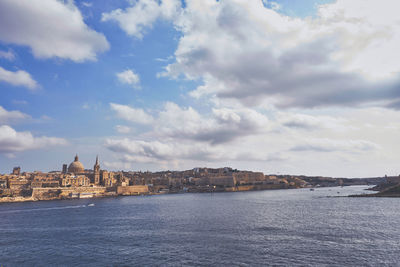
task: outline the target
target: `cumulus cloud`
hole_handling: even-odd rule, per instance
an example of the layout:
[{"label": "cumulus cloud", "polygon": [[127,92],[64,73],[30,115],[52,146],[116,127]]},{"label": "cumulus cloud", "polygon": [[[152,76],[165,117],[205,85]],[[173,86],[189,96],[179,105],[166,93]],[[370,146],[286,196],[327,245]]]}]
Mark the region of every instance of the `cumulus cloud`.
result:
[{"label": "cumulus cloud", "polygon": [[206,142],[213,144],[226,143],[241,137],[245,136],[258,134],[266,131],[269,126],[269,121],[266,116],[253,110],[244,108],[236,110],[227,108],[214,108],[209,116],[201,114],[191,107],[181,107],[176,104],[171,102],[167,102],[162,110],[160,110],[155,118],[150,115],[143,110],[124,105],[112,103],[110,105],[112,110],[116,112],[117,117],[132,122],[146,124],[152,124],[153,129],[151,134],[158,137],[192,140]]},{"label": "cumulus cloud", "polygon": [[364,153],[380,149],[379,145],[369,141],[363,140],[335,140],[325,138],[319,139],[305,140],[304,144],[298,145],[290,149],[293,151],[304,152],[304,151],[325,152],[330,152],[341,151],[353,153]]},{"label": "cumulus cloud", "polygon": [[142,124],[151,124],[154,120],[152,116],[142,109],[138,108],[134,108],[124,105],[122,105],[114,103],[110,103],[110,106],[112,110],[116,112],[116,116],[119,118],[132,122]]},{"label": "cumulus cloud", "polygon": [[30,115],[23,113],[19,111],[8,111],[1,106],[0,107],[0,124],[13,123],[24,120],[30,119],[31,117]]},{"label": "cumulus cloud", "polygon": [[76,62],[81,62],[87,60],[95,60],[98,53],[103,52],[109,49],[109,45],[104,35],[93,30],[85,24],[81,13],[72,1],[42,0],[24,0],[20,1],[4,0],[0,2],[0,40],[5,43],[9,43],[26,46],[30,47],[35,57],[40,58],[49,58],[56,57],[65,59],[69,59]]},{"label": "cumulus cloud", "polygon": [[[198,97],[207,94],[215,94],[222,98],[235,98],[248,105],[252,105],[264,99],[273,98],[277,106],[290,107],[296,106],[311,107],[331,105],[351,105],[365,102],[399,97],[399,93],[393,89],[400,85],[397,74],[400,69],[399,61],[396,56],[390,59],[381,50],[384,43],[389,43],[392,48],[386,47],[392,55],[397,54],[395,48],[400,42],[396,35],[398,24],[383,20],[384,27],[376,21],[371,21],[367,15],[350,16],[339,17],[343,12],[336,11],[337,5],[350,10],[358,9],[357,5],[343,1],[321,7],[318,18],[305,20],[287,17],[265,8],[258,1],[225,1],[196,4],[189,1],[187,7],[187,17],[179,22],[184,35],[180,40],[176,54],[176,62],[167,66],[166,75],[174,76],[182,74],[191,79],[202,78],[205,84],[191,94]],[[385,4],[379,3],[387,8],[377,10],[381,17],[385,17],[384,9],[393,9],[389,3]],[[374,1],[361,1],[364,7]],[[204,12],[209,15],[198,18],[199,12]],[[370,77],[387,78],[371,80]],[[357,64],[361,58],[363,63]]]},{"label": "cumulus cloud", "polygon": [[0,58],[2,58],[6,59],[10,61],[13,61],[15,58],[15,53],[14,55],[13,51],[9,50],[7,52],[5,51],[0,51]]},{"label": "cumulus cloud", "polygon": [[0,153],[8,154],[9,155],[18,152],[29,150],[45,148],[52,146],[64,145],[68,143],[66,140],[61,138],[41,136],[39,137],[34,137],[30,132],[26,131],[22,132],[18,132],[11,127],[7,125],[2,125],[0,128]]},{"label": "cumulus cloud", "polygon": [[117,77],[119,82],[123,84],[127,84],[133,86],[134,88],[138,88],[139,87],[140,79],[139,75],[132,70],[128,69],[129,70],[126,70],[116,74]]},{"label": "cumulus cloud", "polygon": [[117,132],[122,134],[126,134],[131,132],[131,128],[127,126],[123,125],[116,125],[115,128]]},{"label": "cumulus cloud", "polygon": [[355,106],[365,103],[373,103],[380,106],[397,107],[397,102],[387,105],[387,101],[400,100],[399,86],[400,56],[396,48],[400,46],[400,27],[395,9],[400,6],[396,0],[386,0],[378,2],[373,0],[338,1],[319,6],[316,18],[292,18],[276,12],[278,6],[269,1],[245,1],[241,0],[223,1],[186,1],[185,7],[171,4],[174,16],[164,16],[160,7],[168,1],[148,1],[141,0],[124,10],[119,9],[103,15],[103,20],[116,20],[129,35],[142,37],[145,27],[150,27],[157,18],[169,19],[182,34],[175,52],[176,61],[168,65],[162,75],[176,78],[182,75],[189,79],[200,79],[205,83],[190,94],[195,97],[215,95],[221,98],[236,99],[249,106],[267,101],[279,107],[294,107]]},{"label": "cumulus cloud", "polygon": [[81,2],[82,6],[87,7],[92,7],[93,5],[93,3],[91,2],[82,2],[82,4]]},{"label": "cumulus cloud", "polygon": [[159,123],[156,124],[158,132],[172,137],[209,142],[213,144],[217,144],[229,142],[244,136],[253,135],[266,131],[269,127],[268,123],[269,121],[267,117],[251,109],[241,109],[235,110],[227,108],[214,108],[210,117],[200,115],[197,111],[190,107],[185,109],[180,107],[173,103],[167,103],[164,110],[159,114]]},{"label": "cumulus cloud", "polygon": [[[375,163],[385,161],[384,165],[391,165],[395,171],[399,157],[397,152],[400,148],[398,142],[399,112],[382,108],[346,109],[338,108],[332,111],[336,116],[306,114],[286,112],[274,112],[268,119],[266,114],[259,112],[252,114],[253,109],[238,106],[224,107],[215,107],[208,113],[202,113],[192,107],[183,107],[173,103],[166,103],[159,111],[152,110],[153,124],[142,127],[138,126],[135,130],[135,134],[125,134],[123,138],[113,136],[106,139],[104,146],[110,151],[114,161],[109,161],[110,166],[125,166],[124,168],[176,169],[191,168],[195,166],[231,166],[237,168],[260,170],[270,173],[283,172],[316,175],[344,175],[367,176],[380,174],[380,170]],[[334,169],[330,166],[341,166]],[[314,163],[317,157],[318,164]]]},{"label": "cumulus cloud", "polygon": [[14,86],[22,86],[26,87],[31,90],[33,90],[39,87],[38,83],[35,81],[29,73],[23,70],[19,70],[15,72],[9,71],[1,67],[0,68],[0,82],[2,81],[10,84]]},{"label": "cumulus cloud", "polygon": [[[201,85],[188,94],[196,101],[190,106],[180,106],[174,103],[167,103],[158,111],[152,110],[153,124],[142,133],[130,138],[109,138],[105,146],[117,155],[119,160],[125,164],[132,162],[152,162],[156,164],[171,164],[177,160],[184,162],[202,162],[228,165],[232,162],[258,162],[258,166],[247,163],[246,167],[263,166],[264,170],[270,170],[278,166],[286,172],[339,174],[362,173],[367,176],[377,160],[390,158],[392,166],[396,166],[399,159],[396,133],[398,116],[395,110],[400,108],[400,54],[396,52],[400,44],[400,34],[398,16],[395,11],[399,4],[393,0],[376,1],[372,0],[339,0],[317,7],[318,13],[313,17],[304,18],[290,17],[277,12],[280,7],[269,1],[247,1],[241,0],[223,1],[207,0],[203,1],[189,0],[182,7],[178,3],[169,17],[161,14],[160,8],[166,1],[137,0],[125,9],[119,9],[103,15],[103,21],[115,21],[130,36],[142,38],[158,19],[170,21],[180,33],[173,61],[168,61],[160,77],[194,80]],[[388,117],[387,109],[370,110],[376,106],[392,108]],[[328,169],[336,163],[347,168]],[[321,160],[321,164],[315,164],[315,155]],[[354,168],[355,161],[359,165],[366,168]]]},{"label": "cumulus cloud", "polygon": [[160,1],[152,0],[142,0],[140,1],[136,1],[133,6],[129,7],[125,10],[119,9],[114,10],[109,13],[102,13],[102,21],[113,21],[117,22],[122,29],[129,35],[134,36],[138,38],[142,38],[144,33],[146,29],[151,28],[154,22],[159,18],[169,20],[175,17],[178,13],[180,9],[181,5],[181,0],[164,0]]},{"label": "cumulus cloud", "polygon": [[[147,161],[162,160],[170,160],[176,158],[180,158],[184,156],[194,157],[196,153],[192,153],[196,150],[187,146],[180,145],[178,150],[178,145],[169,143],[169,144],[156,141],[145,141],[126,138],[122,139],[107,139],[105,145],[112,151],[117,152],[121,152],[125,153],[125,160],[138,160],[140,157],[142,162],[145,158]],[[201,150],[206,150],[203,146]]]},{"label": "cumulus cloud", "polygon": [[[269,130],[270,122],[265,115],[248,108],[214,108],[210,114],[202,114],[192,107],[182,107],[168,101],[161,110],[154,112],[151,125],[140,135],[136,134],[134,138],[130,137],[120,138],[108,138],[105,143],[106,147],[117,154],[121,162],[159,163],[168,167],[172,160],[176,165],[176,161],[200,161],[207,162],[219,160],[255,160],[276,161],[282,157],[275,155],[270,155],[269,151],[258,150],[243,152],[242,146],[238,146],[233,141],[247,137],[265,134]],[[116,116],[128,121],[137,122],[138,117],[143,117],[144,110],[122,105],[110,103],[112,110],[116,111]],[[117,125],[115,129],[125,131],[124,126]]]},{"label": "cumulus cloud", "polygon": [[239,149],[231,148],[227,154],[226,149],[224,146],[199,143],[188,142],[180,140],[158,141],[151,141],[137,140],[132,138],[114,139],[108,138],[110,139],[106,139],[105,145],[109,150],[118,153],[120,162],[161,163],[176,161],[188,161],[188,160],[204,162],[227,161],[258,161],[271,162],[283,160],[287,158],[277,153],[272,154],[264,151],[248,151],[244,153]]},{"label": "cumulus cloud", "polygon": [[344,131],[347,129],[355,128],[347,125],[347,120],[343,118],[338,118],[330,116],[312,115],[296,113],[282,112],[277,112],[277,118],[278,122],[285,127],[297,129],[312,130],[328,129],[336,131]]}]

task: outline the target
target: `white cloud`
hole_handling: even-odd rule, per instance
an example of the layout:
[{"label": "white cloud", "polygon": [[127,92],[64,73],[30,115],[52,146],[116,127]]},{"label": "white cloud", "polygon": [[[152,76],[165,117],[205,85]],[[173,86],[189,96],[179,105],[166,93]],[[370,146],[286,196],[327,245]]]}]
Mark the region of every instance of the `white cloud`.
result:
[{"label": "white cloud", "polygon": [[343,151],[353,153],[365,153],[371,151],[380,149],[379,145],[369,141],[363,140],[335,140],[324,138],[320,139],[314,139],[306,140],[303,144],[297,145],[290,150],[302,152],[307,151],[322,152],[326,152]]},{"label": "white cloud", "polygon": [[316,115],[312,115],[296,113],[286,112],[277,112],[277,119],[279,123],[286,127],[291,128],[308,130],[312,130],[329,129],[335,131],[344,131],[349,129],[353,129],[354,127],[347,125],[348,121],[343,118],[338,118],[330,116]]},{"label": "white cloud", "polygon": [[274,10],[279,10],[281,9],[281,5],[276,2],[271,1],[267,0],[262,0],[263,3],[265,7],[267,7]]},{"label": "white cloud", "polygon": [[5,51],[0,51],[0,58],[2,58],[6,59],[10,61],[13,61],[15,58],[15,53],[14,55],[13,51],[9,50],[7,52]]},{"label": "white cloud", "polygon": [[56,57],[65,59],[69,59],[76,62],[81,62],[87,60],[96,60],[97,53],[103,52],[109,49],[109,45],[104,35],[93,30],[85,24],[81,13],[72,1],[42,0],[23,0],[19,1],[9,0],[2,0],[0,3],[0,40],[5,43],[10,43],[19,45],[30,46],[35,57],[40,58],[49,58]]},{"label": "white cloud", "polygon": [[114,10],[109,13],[102,13],[102,21],[116,21],[123,30],[129,35],[134,36],[138,38],[142,38],[144,33],[146,29],[151,28],[153,23],[159,18],[168,20],[174,18],[180,10],[181,2],[180,0],[164,0],[160,1],[152,0],[143,0],[135,2],[133,6],[129,7],[125,10],[119,9]]},{"label": "white cloud", "polygon": [[22,86],[26,87],[31,90],[33,90],[39,87],[38,83],[33,79],[29,73],[23,70],[19,70],[15,72],[9,71],[1,67],[0,68],[0,82],[3,81],[8,83],[14,86]]},{"label": "white cloud", "polygon": [[[180,33],[174,61],[166,66],[161,76],[177,79],[183,78],[203,83],[190,93],[192,106],[183,107],[170,102],[158,111],[152,111],[153,124],[145,129],[144,133],[122,139],[113,137],[107,140],[106,145],[123,164],[139,163],[182,168],[195,166],[202,162],[206,166],[231,166],[249,169],[259,168],[268,173],[278,172],[320,175],[369,176],[380,175],[383,169],[398,170],[399,155],[398,128],[400,101],[400,59],[397,51],[400,46],[400,25],[396,12],[399,2],[392,0],[376,1],[372,0],[336,1],[320,7],[317,16],[301,19],[286,16],[277,12],[273,2],[265,1],[266,9],[261,1],[232,0],[228,1],[203,1],[189,0],[169,17],[161,15],[160,8],[162,1],[137,1],[125,10],[119,9],[103,15],[103,20],[116,21],[128,35],[141,38],[157,19],[169,20]],[[391,112],[376,106],[392,108]]]},{"label": "white cloud", "polygon": [[[104,146],[112,152],[113,159],[111,166],[116,162],[132,167],[157,170],[161,168],[168,169],[182,169],[197,166],[231,166],[244,169],[261,170],[267,173],[282,172],[296,174],[350,176],[367,176],[378,175],[383,166],[395,166],[400,159],[397,152],[400,146],[397,141],[398,124],[400,113],[393,111],[373,108],[361,109],[344,109],[324,110],[319,113],[336,114],[335,116],[282,112],[269,110],[264,112],[271,114],[270,119],[263,113],[242,106],[215,106],[210,113],[201,113],[192,107],[183,107],[168,102],[158,111],[153,111],[153,123],[145,128],[138,128],[134,135],[126,134],[124,138],[108,137]],[[381,164],[377,168],[377,161]],[[317,157],[318,164],[314,163]]]},{"label": "white cloud", "polygon": [[0,107],[0,124],[13,123],[24,120],[30,119],[31,117],[30,115],[23,113],[19,111],[8,111],[1,106]]},{"label": "white cloud", "polygon": [[23,132],[18,132],[11,127],[7,125],[2,125],[0,128],[0,153],[6,154],[10,155],[16,152],[20,152],[28,150],[39,149],[46,148],[50,146],[66,145],[67,141],[61,138],[41,136],[42,137],[34,137],[31,133],[27,131]]},{"label": "white cloud", "polygon": [[208,161],[226,159],[234,159],[237,155],[236,153],[226,154],[221,147],[198,143],[180,141],[176,140],[164,142],[156,141],[149,141],[137,140],[129,138],[125,138],[121,139],[106,139],[105,146],[112,151],[123,154],[121,158],[123,162],[154,162],[180,160],[189,160]]},{"label": "white cloud", "polygon": [[116,125],[115,128],[117,132],[122,134],[126,134],[131,132],[131,128],[127,126],[121,125]]},{"label": "white cloud", "polygon": [[112,110],[116,112],[117,117],[128,121],[145,124],[149,124],[153,126],[151,134],[155,136],[167,138],[177,138],[207,142],[214,144],[229,142],[244,136],[259,134],[266,131],[269,127],[269,121],[266,116],[253,110],[245,108],[238,109],[220,108],[214,108],[209,116],[203,115],[191,107],[183,108],[172,102],[167,102],[162,110],[160,110],[155,118],[150,115],[142,109],[133,108],[129,106],[112,103],[110,105]]},{"label": "white cloud", "polygon": [[110,106],[112,110],[116,112],[117,117],[131,122],[143,124],[149,124],[153,123],[153,119],[154,120],[152,116],[142,109],[138,108],[134,108],[124,105],[122,105],[114,103],[110,103]]},{"label": "white cloud", "polygon": [[92,7],[93,5],[93,3],[91,2],[82,2],[81,4],[86,7]]},{"label": "white cloud", "polygon": [[129,70],[126,70],[116,74],[119,82],[121,83],[130,85],[134,87],[134,88],[138,88],[139,87],[140,79],[139,75],[132,70],[128,69]]},{"label": "white cloud", "polygon": [[[232,0],[228,1],[187,1],[185,7],[176,12],[174,16],[165,17],[158,11],[162,4],[155,1],[137,1],[134,6],[123,10],[119,9],[103,16],[119,21],[121,28],[131,35],[142,36],[144,28],[151,26],[157,18],[170,19],[182,34],[175,52],[176,61],[167,66],[163,75],[176,78],[182,75],[187,78],[201,80],[205,83],[190,94],[194,96],[215,95],[220,98],[235,98],[250,107],[267,101],[281,107],[316,107],[346,105],[351,106],[367,103],[384,104],[381,100],[399,100],[388,107],[399,107],[400,95],[396,89],[399,85],[400,57],[397,49],[400,45],[400,27],[395,10],[400,4],[394,0],[385,0],[378,3],[374,0],[338,1],[318,7],[319,12],[315,18],[292,18],[276,12],[271,2],[267,1],[270,8],[265,8],[261,1]],[[146,10],[143,20],[138,21],[142,10]]]}]

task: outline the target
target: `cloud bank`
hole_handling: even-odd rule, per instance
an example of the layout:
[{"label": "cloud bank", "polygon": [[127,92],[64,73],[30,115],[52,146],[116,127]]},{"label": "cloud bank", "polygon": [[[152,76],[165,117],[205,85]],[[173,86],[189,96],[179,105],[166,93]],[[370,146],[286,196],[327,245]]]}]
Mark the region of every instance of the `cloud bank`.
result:
[{"label": "cloud bank", "polygon": [[295,18],[282,15],[276,8],[265,6],[262,1],[245,1],[241,0],[223,1],[185,1],[185,6],[181,7],[181,1],[163,1],[148,0],[136,2],[125,10],[118,9],[102,15],[104,21],[113,20],[118,22],[120,26],[128,35],[142,37],[146,28],[150,28],[158,18],[171,21],[182,34],[175,52],[176,61],[166,66],[162,75],[174,78],[182,76],[188,79],[201,80],[204,84],[192,92],[191,96],[199,98],[204,96],[215,95],[220,98],[235,99],[248,106],[265,102],[271,103],[279,107],[296,107],[309,108],[331,106],[358,106],[367,103],[375,103],[380,106],[396,107],[400,99],[400,54],[396,52],[400,44],[400,22],[395,11],[400,5],[396,0],[386,0],[378,2],[371,0],[339,1],[318,6],[318,13],[315,18]]}]

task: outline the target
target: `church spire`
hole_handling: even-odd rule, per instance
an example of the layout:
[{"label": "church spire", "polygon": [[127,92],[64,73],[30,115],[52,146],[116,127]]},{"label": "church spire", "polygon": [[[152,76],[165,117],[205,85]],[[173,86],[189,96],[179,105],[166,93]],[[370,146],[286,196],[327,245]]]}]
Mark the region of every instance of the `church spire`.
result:
[{"label": "church spire", "polygon": [[100,167],[98,158],[98,154],[96,157],[96,162],[94,166],[94,173],[93,177],[94,183],[95,185],[99,185],[100,183]]},{"label": "church spire", "polygon": [[100,166],[98,158],[98,154],[96,157],[96,161],[94,166],[94,170],[97,171],[101,170],[100,169]]},{"label": "church spire", "polygon": [[75,159],[75,161],[79,161],[78,154],[76,154]]}]

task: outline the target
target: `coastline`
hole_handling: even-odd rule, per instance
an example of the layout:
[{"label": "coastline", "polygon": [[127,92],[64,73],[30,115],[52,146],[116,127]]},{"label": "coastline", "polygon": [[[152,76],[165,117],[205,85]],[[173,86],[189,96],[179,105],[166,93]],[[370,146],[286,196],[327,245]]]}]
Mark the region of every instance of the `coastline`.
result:
[{"label": "coastline", "polygon": [[94,195],[90,197],[86,197],[82,198],[78,197],[68,197],[64,196],[60,197],[38,198],[33,196],[27,197],[18,196],[14,197],[0,197],[0,205],[3,203],[8,203],[31,202],[43,201],[62,200],[86,199],[105,198],[109,198],[123,196],[130,196],[135,197],[135,196],[158,195],[174,194],[193,193],[197,193],[201,194],[206,193],[213,193],[236,192],[260,191],[277,190],[298,189],[300,188],[269,188],[267,189],[261,189],[239,190],[226,190],[204,191],[197,191],[183,192],[175,191],[177,192],[160,193],[148,192],[144,193],[124,194],[117,194],[113,193],[105,194]]},{"label": "coastline", "polygon": [[[380,185],[379,185],[375,188],[379,188],[379,192],[371,194],[352,195],[348,197],[382,197],[395,198],[399,198],[400,196],[400,184],[394,184],[396,185],[390,184],[382,184]],[[375,189],[370,189],[373,190]]]},{"label": "coastline", "polygon": [[[238,190],[234,190],[230,189],[226,190],[204,191],[198,191],[182,192],[180,191],[164,193],[159,193],[149,192],[145,193],[125,194],[117,194],[113,193],[105,194],[94,195],[90,197],[65,197],[67,196],[57,197],[39,198],[31,196],[29,197],[15,196],[17,197],[4,197],[0,198],[0,205],[3,203],[9,203],[32,202],[44,201],[65,200],[86,199],[109,198],[116,198],[122,196],[133,196],[131,197],[140,196],[165,195],[172,194],[170,195],[190,193],[191,194],[218,193],[247,192],[262,191],[288,190],[293,189],[313,189],[317,187],[286,187],[287,188],[274,188],[260,189]],[[371,195],[376,195],[374,194],[362,194],[360,195],[350,195],[345,197],[367,197]],[[327,187],[318,187],[319,188],[335,188],[327,185]]]}]

